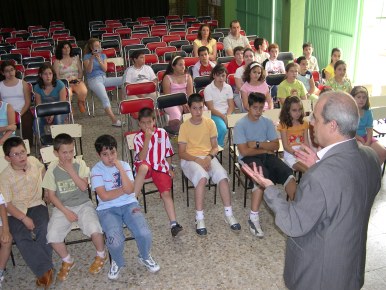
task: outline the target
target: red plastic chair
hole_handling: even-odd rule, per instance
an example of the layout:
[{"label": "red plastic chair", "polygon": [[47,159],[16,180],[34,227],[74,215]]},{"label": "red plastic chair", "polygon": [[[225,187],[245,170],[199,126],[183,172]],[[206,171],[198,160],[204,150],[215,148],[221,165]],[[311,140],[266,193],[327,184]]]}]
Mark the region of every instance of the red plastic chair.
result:
[{"label": "red plastic chair", "polygon": [[185,39],[187,32],[185,31],[173,31],[169,32],[169,35],[172,36],[178,36],[176,35],[180,36],[181,41],[182,40]]},{"label": "red plastic chair", "polygon": [[50,51],[46,50],[42,51],[32,51],[31,53],[31,57],[33,57],[40,56],[44,58],[46,62],[47,61],[52,62],[52,53]]},{"label": "red plastic chair", "polygon": [[30,32],[31,34],[32,30],[42,28],[44,27],[41,25],[31,25],[27,27],[29,33]]},{"label": "red plastic chair", "polygon": [[153,82],[142,82],[144,83],[128,84],[126,85],[125,90],[126,94],[125,95],[126,97],[139,95],[144,94],[157,93],[156,86],[157,85]]},{"label": "red plastic chair", "polygon": [[30,49],[28,48],[23,48],[19,49],[11,49],[11,53],[14,53],[21,54],[24,59],[24,57],[28,57],[32,56],[30,54]]},{"label": "red plastic chair", "polygon": [[39,43],[32,43],[31,48],[32,50],[36,50],[34,49],[41,47],[51,46],[51,43],[49,42],[43,42]]},{"label": "red plastic chair", "polygon": [[152,19],[148,16],[144,16],[146,17],[139,17],[138,16],[137,21],[140,22],[147,20],[151,20]]},{"label": "red plastic chair", "polygon": [[133,38],[142,39],[142,38],[149,37],[148,33],[132,33],[131,37]]},{"label": "red plastic chair", "polygon": [[15,42],[22,41],[23,41],[23,38],[19,37],[9,37],[5,39],[6,42],[12,45],[14,45],[17,43]]},{"label": "red plastic chair", "polygon": [[143,55],[145,56],[145,63],[146,65],[150,65],[155,63],[159,63],[159,60],[157,55],[155,54],[147,54]]},{"label": "red plastic chair", "polygon": [[166,35],[167,35],[168,31],[165,29],[161,29],[157,30],[152,30],[150,33],[151,36],[157,36],[162,37]]},{"label": "red plastic chair", "polygon": [[39,68],[26,68],[24,72],[24,76],[33,75],[38,75]]},{"label": "red plastic chair", "polygon": [[199,57],[185,57],[184,59],[185,63],[185,67],[189,67],[194,65],[199,61]]},{"label": "red plastic chair", "polygon": [[132,32],[131,28],[115,28],[114,31],[114,33],[117,33],[121,38],[122,39],[129,39]]},{"label": "red plastic chair", "polygon": [[185,39],[191,42],[192,44],[194,40],[197,39],[197,34],[186,34],[185,37]]},{"label": "red plastic chair", "polygon": [[132,38],[130,39],[121,39],[121,47],[124,48],[126,46],[130,45],[141,44],[141,40],[137,38]]},{"label": "red plastic chair", "polygon": [[156,24],[151,26],[151,31],[160,30],[167,30],[167,25],[160,24]]},{"label": "red plastic chair", "polygon": [[165,35],[162,37],[162,41],[168,43],[171,41],[174,41],[181,40],[181,39],[180,35]]},{"label": "red plastic chair", "polygon": [[163,59],[165,53],[169,52],[173,52],[177,51],[177,48],[173,46],[169,46],[165,47],[159,47],[155,49],[155,52],[158,57]]},{"label": "red plastic chair", "polygon": [[17,34],[30,33],[26,30],[15,30],[11,32],[11,37],[17,37]]},{"label": "red plastic chair", "polygon": [[151,42],[146,45],[146,47],[151,51],[153,52],[157,49],[155,48],[162,47],[166,47],[167,45],[167,43],[165,42]]},{"label": "red plastic chair", "polygon": [[148,20],[140,21],[141,25],[146,25],[150,26],[155,24],[156,23],[155,20],[152,19]]},{"label": "red plastic chair", "polygon": [[220,42],[218,42],[216,43],[217,53],[218,57],[223,56],[225,55],[224,44]]},{"label": "red plastic chair", "polygon": [[167,17],[166,15],[166,20],[180,20],[180,16],[178,15],[168,15]]},{"label": "red plastic chair", "polygon": [[113,48],[106,48],[108,49],[104,49],[103,48],[102,53],[106,55],[107,58],[113,58],[117,57],[116,50]]},{"label": "red plastic chair", "polygon": [[42,36],[47,38],[48,36],[49,38],[49,32],[47,31],[35,31],[37,32],[32,32],[32,36]]}]

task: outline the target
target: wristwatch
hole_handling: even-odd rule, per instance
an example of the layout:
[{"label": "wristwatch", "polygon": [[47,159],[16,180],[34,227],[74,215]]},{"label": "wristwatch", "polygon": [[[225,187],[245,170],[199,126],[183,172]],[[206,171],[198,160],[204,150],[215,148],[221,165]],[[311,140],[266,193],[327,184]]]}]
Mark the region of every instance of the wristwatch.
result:
[{"label": "wristwatch", "polygon": [[260,146],[260,142],[258,141],[256,141],[256,147],[258,150]]}]

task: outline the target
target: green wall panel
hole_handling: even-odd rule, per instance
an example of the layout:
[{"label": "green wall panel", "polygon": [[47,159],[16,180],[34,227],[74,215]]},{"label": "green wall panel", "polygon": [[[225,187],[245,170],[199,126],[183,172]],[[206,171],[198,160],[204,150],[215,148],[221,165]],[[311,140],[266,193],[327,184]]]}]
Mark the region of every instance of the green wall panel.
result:
[{"label": "green wall panel", "polygon": [[332,0],[328,1],[316,0],[306,0],[306,10],[304,30],[304,41],[309,41],[313,43],[314,47],[314,54],[318,59],[319,65],[322,70],[330,61],[330,53],[333,47],[337,47],[341,48],[343,53],[342,59],[348,64],[348,74],[351,78],[354,74],[355,56],[358,48],[357,37],[359,26],[359,12],[361,8],[361,4],[363,0]]}]

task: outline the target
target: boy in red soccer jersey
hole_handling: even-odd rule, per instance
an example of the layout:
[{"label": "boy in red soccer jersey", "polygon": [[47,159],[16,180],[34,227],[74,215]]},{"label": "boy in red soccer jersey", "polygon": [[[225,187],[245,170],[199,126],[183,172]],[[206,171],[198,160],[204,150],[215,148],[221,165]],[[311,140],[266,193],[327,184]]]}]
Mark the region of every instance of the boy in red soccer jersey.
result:
[{"label": "boy in red soccer jersey", "polygon": [[134,136],[134,147],[136,154],[134,164],[136,175],[134,185],[134,191],[138,197],[143,186],[144,180],[151,177],[158,190],[163,201],[165,209],[169,218],[170,222],[172,236],[175,237],[183,228],[177,223],[173,200],[171,196],[172,178],[174,177],[174,173],[170,165],[172,157],[174,153],[167,133],[164,129],[155,127],[155,120],[154,111],[149,108],[143,108],[139,113],[139,126],[142,130]]},{"label": "boy in red soccer jersey", "polygon": [[193,74],[193,80],[198,76],[209,76],[215,64],[209,60],[209,49],[205,46],[201,46],[198,50],[199,61],[194,65],[192,70]]}]

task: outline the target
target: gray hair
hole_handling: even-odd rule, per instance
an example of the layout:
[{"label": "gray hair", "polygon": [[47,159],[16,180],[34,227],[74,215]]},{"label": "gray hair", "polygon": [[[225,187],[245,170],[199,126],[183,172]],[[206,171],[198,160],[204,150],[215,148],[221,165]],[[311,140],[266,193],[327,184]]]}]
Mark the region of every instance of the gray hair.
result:
[{"label": "gray hair", "polygon": [[353,97],[348,94],[344,92],[331,91],[324,93],[320,96],[320,99],[326,99],[323,109],[321,113],[325,123],[335,120],[337,124],[340,134],[347,137],[351,138],[355,137],[359,122],[359,113],[357,105]]}]

